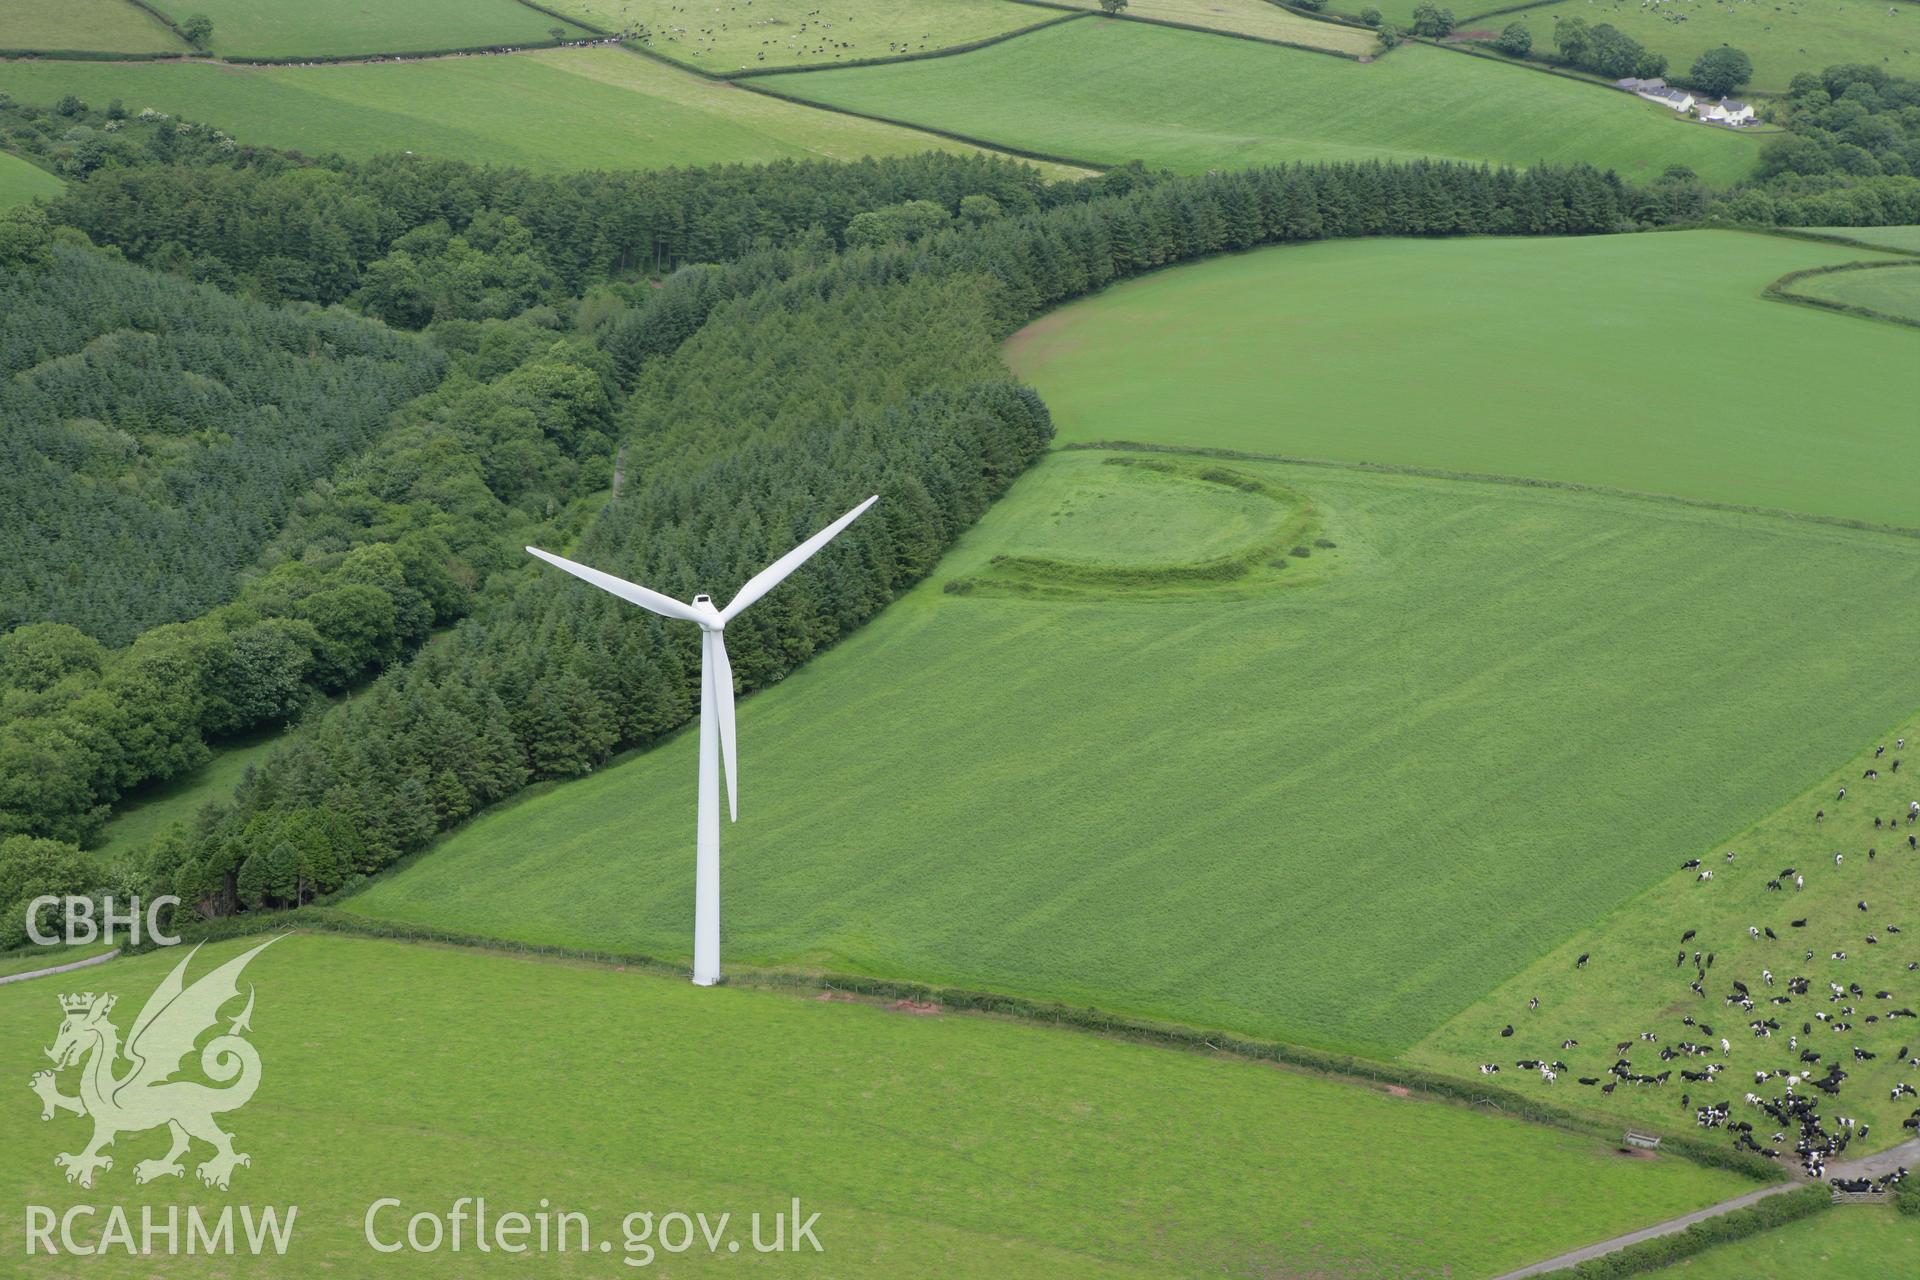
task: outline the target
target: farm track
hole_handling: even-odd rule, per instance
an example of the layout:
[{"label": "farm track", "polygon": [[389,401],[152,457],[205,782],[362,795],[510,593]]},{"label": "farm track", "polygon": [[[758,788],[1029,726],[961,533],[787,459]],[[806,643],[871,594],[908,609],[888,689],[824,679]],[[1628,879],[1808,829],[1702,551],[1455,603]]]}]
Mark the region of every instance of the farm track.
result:
[{"label": "farm track", "polygon": [[15,974],[0,976],[0,985],[4,985],[58,974],[101,964],[113,959],[121,953],[117,949],[100,955],[73,962]]},{"label": "farm track", "polygon": [[[1679,1232],[1691,1226],[1752,1205],[1764,1199],[1809,1185],[1805,1180],[1797,1179],[1763,1188],[1652,1226],[1611,1238],[1499,1276],[1495,1280],[1520,1280],[1569,1268],[1644,1241]],[[1878,1177],[1899,1167],[1920,1163],[1920,1137],[1884,1151],[1852,1161],[1829,1166],[1829,1181],[1835,1178]]]}]

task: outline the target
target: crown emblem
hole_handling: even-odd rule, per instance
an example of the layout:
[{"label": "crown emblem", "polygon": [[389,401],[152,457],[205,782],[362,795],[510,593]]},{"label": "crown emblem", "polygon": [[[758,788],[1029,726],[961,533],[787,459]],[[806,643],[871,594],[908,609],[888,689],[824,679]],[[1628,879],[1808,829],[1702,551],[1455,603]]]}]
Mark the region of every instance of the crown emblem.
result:
[{"label": "crown emblem", "polygon": [[60,996],[59,1000],[63,1011],[70,1014],[90,1012],[95,1002],[95,993],[87,992],[83,994],[76,993]]}]

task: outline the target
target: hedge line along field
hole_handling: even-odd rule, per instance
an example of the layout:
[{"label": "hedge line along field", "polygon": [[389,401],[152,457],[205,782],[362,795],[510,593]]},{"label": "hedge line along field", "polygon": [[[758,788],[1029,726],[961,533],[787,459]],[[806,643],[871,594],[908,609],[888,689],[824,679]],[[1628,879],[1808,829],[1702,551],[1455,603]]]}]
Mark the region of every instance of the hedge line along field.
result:
[{"label": "hedge line along field", "polygon": [[[27,1092],[0,1113],[6,1150],[43,1152],[0,1170],[0,1195],[61,1211],[75,1203],[142,1205],[299,1205],[297,1231],[285,1262],[304,1274],[368,1275],[376,1260],[362,1234],[368,1207],[381,1195],[404,1200],[374,1223],[381,1239],[397,1237],[412,1212],[446,1213],[459,1196],[484,1196],[490,1213],[576,1210],[611,1250],[543,1254],[541,1274],[606,1277],[650,1260],[677,1275],[737,1272],[730,1252],[627,1253],[620,1226],[629,1212],[729,1214],[741,1254],[752,1256],[749,1217],[803,1204],[823,1250],[758,1263],[846,1276],[1195,1276],[1256,1273],[1485,1274],[1750,1189],[1752,1182],[1686,1162],[1621,1160],[1602,1142],[1477,1111],[1243,1062],[974,1016],[912,1017],[871,1005],[736,988],[699,989],[660,975],[327,935],[292,935],[268,947],[244,972],[257,997],[251,1036],[266,1069],[254,1100],[221,1120],[252,1159],[223,1194],[187,1178],[134,1185],[135,1160],[165,1151],[165,1132],[122,1135],[92,1191],[66,1184],[50,1157],[83,1141],[84,1122],[69,1115],[44,1124]],[[22,1087],[60,1022],[56,995],[74,988],[57,977],[0,987],[0,1027]],[[122,1030],[183,951],[161,951],[87,970],[81,989],[116,993]],[[405,1256],[409,1276],[522,1274],[527,1259],[475,1251],[469,1219],[466,1249]],[[103,1250],[83,1270],[104,1277],[151,1276],[152,1260]],[[1414,1146],[1430,1157],[1386,1180],[1376,1176],[1379,1150]],[[196,976],[261,939],[206,946],[189,971]]]},{"label": "hedge line along field", "polygon": [[399,151],[534,169],[645,168],[801,157],[842,159],[972,148],[921,132],[826,112],[733,88],[620,49],[541,50],[518,55],[307,67],[256,67],[11,61],[0,63],[0,89],[20,100],[50,104],[70,91],[96,105],[118,97],[134,112],[147,106],[223,129],[243,142],[358,158]]},{"label": "hedge line along field", "polygon": [[[1189,485],[1151,509],[1132,497],[1082,511],[1076,497],[1111,465],[1096,451],[1063,451],[1024,476],[923,584],[792,678],[741,703],[741,821],[726,831],[725,950],[732,962],[808,966],[1023,994],[1383,1056],[1405,1049],[1512,973],[1673,869],[1675,849],[1706,848],[1920,703],[1920,674],[1893,659],[1920,620],[1920,540],[1640,500],[1510,485],[1232,461],[1215,488],[1287,490],[1248,547],[1260,549],[1302,511],[1312,524],[1237,579],[1209,575],[1223,548],[1196,540],[1189,569],[1086,563],[1086,551],[1140,524],[1206,530],[1221,507],[1174,519]],[[685,733],[658,748],[486,814],[342,904],[350,911],[500,937],[682,957],[689,947],[694,738]],[[1033,590],[1049,560],[1064,593]]]},{"label": "hedge line along field", "polygon": [[1808,228],[1806,233],[1913,254],[1920,254],[1920,226],[1898,227],[1864,227]]},{"label": "hedge line along field", "polygon": [[407,0],[403,3],[370,4],[355,0],[161,0],[155,6],[179,24],[198,14],[214,22],[210,50],[221,55],[275,58],[299,58],[483,47],[552,40],[552,28],[560,28],[568,40],[588,38],[586,30],[513,0]]},{"label": "hedge line along field", "polygon": [[1710,183],[1732,184],[1756,164],[1760,138],[1681,122],[1665,109],[1601,87],[1423,46],[1408,46],[1368,65],[1310,52],[1139,23],[1088,17],[965,54],[913,63],[771,76],[759,82],[802,99],[944,129],[1039,153],[1114,164],[1135,160],[1183,172],[1291,161],[1438,158],[1512,164],[1588,162],[1643,181],[1656,178],[1670,165],[1686,165]]},{"label": "hedge line along field", "polygon": [[1882,314],[1920,323],[1920,263],[1869,270],[1836,271],[1800,278],[1789,286],[1790,292],[1844,305],[1867,308]]},{"label": "hedge line along field", "polygon": [[[1305,17],[1268,0],[1133,0],[1125,10],[1128,17],[1173,22],[1357,56],[1372,56],[1380,52],[1379,41],[1370,31]],[[1099,10],[1098,0],[1056,0],[1060,3],[1093,11]]]},{"label": "hedge line along field", "polygon": [[757,0],[751,5],[712,6],[680,5],[667,0],[558,0],[549,7],[605,30],[631,33],[637,42],[662,56],[720,73],[766,67],[808,65],[926,53],[973,42],[1047,21],[1058,13],[1001,0]]},{"label": "hedge line along field", "polygon": [[1752,90],[1783,93],[1794,75],[1844,63],[1869,64],[1894,75],[1911,77],[1920,71],[1920,6],[1885,0],[1694,0],[1563,0],[1555,4],[1477,18],[1463,18],[1456,30],[1495,33],[1518,21],[1532,33],[1535,53],[1552,53],[1556,22],[1578,17],[1593,25],[1608,23],[1670,61],[1668,76],[1683,75],[1698,56],[1726,44],[1748,53],[1753,63]]},{"label": "hedge line along field", "polygon": [[54,175],[20,158],[0,151],[0,210],[39,197],[56,195],[64,184]]},{"label": "hedge line along field", "polygon": [[126,0],[6,0],[0,8],[0,48],[23,50],[62,50],[137,53],[186,51],[186,44],[158,20]]},{"label": "hedge line along field", "polygon": [[[1920,446],[1911,429],[1920,380],[1914,334],[1892,326],[1766,301],[1761,290],[1786,272],[1871,257],[1858,248],[1732,232],[1544,240],[1354,241],[1286,247],[1220,258],[1124,284],[1047,316],[1013,339],[1010,363],[1044,393],[1063,441],[1126,439],[1551,479],[1909,526],[1919,523],[1909,496],[1886,475],[1920,465]],[[1794,368],[1788,381],[1753,379],[1755,361]],[[1634,394],[1621,392],[1619,370],[1634,371]]]},{"label": "hedge line along field", "polygon": [[1902,1218],[1896,1208],[1885,1204],[1842,1207],[1735,1242],[1719,1245],[1683,1262],[1649,1273],[1650,1280],[1752,1280],[1756,1277],[1805,1277],[1809,1280],[1863,1280],[1920,1273],[1920,1235],[1911,1218]]},{"label": "hedge line along field", "polygon": [[[1920,1083],[1908,1061],[1920,1043],[1920,1018],[1887,1015],[1920,1008],[1920,975],[1907,969],[1920,955],[1920,853],[1908,845],[1907,806],[1920,787],[1890,763],[1920,749],[1920,720],[1908,714],[1862,744],[1846,763],[1738,836],[1674,855],[1669,873],[1650,889],[1566,940],[1425,1039],[1406,1056],[1414,1063],[1469,1076],[1487,1061],[1500,1063],[1499,1083],[1572,1107],[1608,1113],[1657,1133],[1693,1128],[1693,1114],[1679,1099],[1690,1092],[1694,1106],[1730,1100],[1733,1121],[1751,1121],[1762,1146],[1782,1126],[1742,1100],[1748,1091],[1776,1097],[1781,1083],[1757,1084],[1754,1073],[1785,1068],[1823,1076],[1831,1064],[1848,1073],[1836,1098],[1823,1100],[1822,1115],[1849,1115],[1872,1132],[1856,1135],[1848,1159],[1889,1147],[1915,1135],[1901,1126],[1920,1100],[1890,1096],[1897,1083]],[[1581,1076],[1606,1080],[1621,1041],[1638,1072],[1675,1071],[1664,1087],[1621,1085],[1610,1095],[1575,1082]],[[1520,1059],[1564,1060],[1570,1069],[1551,1085],[1514,1065]],[[1689,1041],[1710,1045],[1711,1055],[1655,1061],[1660,1049]],[[1679,1069],[1701,1069],[1710,1061],[1726,1069],[1714,1084],[1684,1082]],[[1757,1007],[1751,1012],[1725,1002],[1735,981],[1745,983]],[[1715,955],[1696,994],[1694,951]],[[1770,1017],[1782,1024],[1767,1037],[1757,1036],[1749,1023]],[[1713,879],[1678,865],[1697,856]],[[1862,991],[1832,1001],[1830,983]],[[1809,980],[1806,994],[1789,991],[1796,977]],[[1710,1033],[1681,1021],[1688,1016],[1715,1029]],[[1783,1164],[1794,1163],[1790,1131]]]}]

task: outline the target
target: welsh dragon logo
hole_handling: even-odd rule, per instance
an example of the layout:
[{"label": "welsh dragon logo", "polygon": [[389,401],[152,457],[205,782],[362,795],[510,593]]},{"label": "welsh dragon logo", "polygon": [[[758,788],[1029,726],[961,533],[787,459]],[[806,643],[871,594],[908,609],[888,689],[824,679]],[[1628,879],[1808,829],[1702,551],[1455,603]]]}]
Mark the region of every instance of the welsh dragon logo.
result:
[{"label": "welsh dragon logo", "polygon": [[[112,1170],[113,1158],[101,1153],[121,1134],[167,1126],[172,1145],[163,1157],[138,1161],[133,1168],[136,1183],[185,1175],[181,1160],[195,1138],[214,1147],[214,1155],[197,1166],[197,1176],[206,1185],[227,1189],[235,1167],[252,1163],[212,1118],[245,1106],[259,1086],[261,1067],[258,1051],[245,1038],[255,1002],[250,984],[245,1008],[199,1050],[200,1072],[224,1088],[173,1078],[203,1033],[218,1026],[220,1009],[239,996],[238,979],[245,966],[276,937],[186,985],[184,975],[198,947],[179,963],[146,1001],[122,1046],[118,1029],[109,1018],[117,997],[90,993],[60,996],[64,1018],[54,1045],[45,1052],[56,1066],[33,1075],[30,1088],[41,1098],[43,1121],[64,1110],[93,1119],[95,1132],[83,1151],[55,1156],[68,1181],[91,1188],[97,1170]],[[77,1066],[80,1071],[78,1096],[60,1094],[56,1074]]]}]

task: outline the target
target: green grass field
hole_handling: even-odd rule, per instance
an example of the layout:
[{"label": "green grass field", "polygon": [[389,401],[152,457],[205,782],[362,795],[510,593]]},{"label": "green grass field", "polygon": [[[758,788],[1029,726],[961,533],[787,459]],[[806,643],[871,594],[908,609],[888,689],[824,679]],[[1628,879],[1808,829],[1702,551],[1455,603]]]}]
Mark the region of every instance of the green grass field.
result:
[{"label": "green grass field", "polygon": [[[1469,1075],[1483,1062],[1500,1061],[1502,1084],[1546,1094],[1564,1105],[1609,1111],[1653,1132],[1694,1131],[1679,1097],[1690,1089],[1695,1104],[1731,1099],[1735,1119],[1750,1119],[1763,1146],[1778,1125],[1741,1101],[1749,1089],[1774,1097],[1780,1085],[1755,1086],[1754,1071],[1779,1069],[1823,1071],[1832,1062],[1850,1074],[1828,1112],[1852,1116],[1873,1129],[1849,1156],[1892,1146],[1913,1135],[1900,1126],[1917,1102],[1889,1099],[1894,1084],[1920,1080],[1907,1061],[1920,1044],[1920,1019],[1884,1017],[1892,1009],[1920,1009],[1920,977],[1905,968],[1920,952],[1920,854],[1907,847],[1905,813],[1916,788],[1892,770],[1901,737],[1920,753],[1920,719],[1909,717],[1867,742],[1854,758],[1753,827],[1706,849],[1690,850],[1715,872],[1710,883],[1677,866],[1653,888],[1565,941],[1425,1040],[1407,1056],[1419,1064]],[[1621,1086],[1611,1095],[1575,1084],[1575,1076],[1602,1078],[1620,1041],[1634,1041],[1634,1069],[1649,1073],[1671,1066],[1676,1076],[1660,1088]],[[1551,1085],[1514,1066],[1522,1058],[1566,1061],[1573,1070]],[[1711,1057],[1656,1061],[1657,1048],[1686,1040],[1713,1045]],[[1714,1084],[1682,1082],[1679,1068],[1699,1069],[1707,1060],[1725,1065],[1726,1074]],[[1694,950],[1716,954],[1701,997],[1692,992]],[[1757,1003],[1753,1014],[1723,1002],[1735,980],[1745,982]],[[1768,890],[1767,882],[1791,866],[1806,886]],[[1768,1039],[1753,1035],[1749,1022],[1771,1016],[1783,1025]],[[1830,984],[1859,984],[1865,996],[1829,1001]],[[1786,984],[1795,976],[1810,979],[1807,995],[1789,995]],[[1681,1022],[1686,1015],[1714,1027],[1712,1036]],[[1802,1065],[1799,1050],[1821,1054],[1821,1063]],[[1729,758],[1744,756],[1746,743],[1728,742]],[[1778,937],[1749,936],[1748,928],[1772,928]],[[1585,971],[1573,963],[1582,952],[1592,956]],[[1659,1035],[1658,1045],[1637,1039],[1646,1030]],[[1856,1060],[1855,1045],[1878,1056]],[[1510,1039],[1497,1035],[1509,1023],[1517,1029]]]},{"label": "green grass field", "polygon": [[723,85],[622,50],[598,48],[400,63],[258,68],[187,65],[106,65],[76,62],[0,62],[0,89],[26,101],[51,103],[69,91],[94,104],[120,97],[132,111],[146,106],[218,126],[243,141],[357,158],[409,150],[425,155],[538,169],[645,168],[805,157],[845,159],[940,150],[975,150],[925,133],[819,111]]},{"label": "green grass field", "polygon": [[138,853],[176,822],[188,820],[206,803],[228,801],[248,768],[262,763],[280,741],[278,732],[268,732],[235,744],[218,747],[212,759],[202,767],[123,801],[102,829],[93,849],[100,858],[113,861]]},{"label": "green grass field", "polygon": [[[1360,56],[1373,56],[1380,51],[1377,37],[1365,30],[1307,18],[1265,0],[1132,0],[1125,13],[1131,17],[1161,20]],[[1091,11],[1099,8],[1098,0],[1059,0]]]},{"label": "green grass field", "polygon": [[1056,13],[1003,0],[757,0],[750,6],[685,6],[665,0],[560,0],[549,7],[610,31],[634,30],[646,47],[675,60],[719,72],[778,66],[808,65],[922,53],[968,43],[1044,22]]},{"label": "green grass field", "polygon": [[126,0],[0,0],[0,48],[15,50],[80,50],[131,53],[186,51],[186,45],[163,24]]},{"label": "green grass field", "polygon": [[1802,1280],[1872,1280],[1920,1273],[1920,1235],[1911,1218],[1902,1219],[1895,1209],[1885,1206],[1847,1206],[1722,1246],[1649,1274],[1656,1280],[1755,1280],[1759,1277],[1796,1277]]},{"label": "green grass field", "polygon": [[[1121,285],[1048,316],[1013,339],[1012,364],[1043,391],[1064,440],[1128,439],[1545,478],[1899,524],[1919,525],[1911,499],[1886,473],[1920,465],[1912,404],[1920,397],[1916,336],[1899,328],[1765,301],[1760,291],[1787,271],[1868,257],[1860,249],[1740,233],[1695,232],[1647,236],[1533,240],[1328,242],[1221,258]],[[1755,378],[1755,367],[1791,367],[1791,379]]]},{"label": "green grass field", "polygon": [[1838,271],[1800,278],[1788,287],[1790,292],[1823,300],[1868,309],[1885,315],[1920,323],[1920,262],[1872,270]]},{"label": "green grass field", "polygon": [[63,185],[59,178],[23,159],[0,151],[0,210],[43,196],[50,197],[59,193]]},{"label": "green grass field", "polygon": [[[726,953],[735,962],[811,966],[1006,990],[1385,1055],[1406,1048],[1496,984],[1673,869],[1673,849],[1705,848],[1793,793],[1920,701],[1920,677],[1889,660],[1919,620],[1920,541],[1640,500],[1516,486],[1239,462],[1227,466],[1304,494],[1331,543],[1250,590],[1204,578],[1057,601],[993,585],[996,555],[1058,560],[1069,583],[1091,580],[1080,498],[1110,470],[1097,451],[1055,454],[997,505],[933,576],[847,642],[741,709],[741,821],[726,830]],[[689,947],[694,742],[684,734],[662,747],[485,815],[345,904],[349,910],[511,938],[683,956]],[[1158,527],[1207,529],[1222,507],[1174,520],[1161,505]],[[985,578],[972,595],[945,592],[948,581]],[[1744,744],[1739,769],[1724,768],[1727,742]]]},{"label": "green grass field", "polygon": [[1684,74],[1701,52],[1727,44],[1749,53],[1754,69],[1750,89],[1783,93],[1794,75],[1841,63],[1862,63],[1880,67],[1893,75],[1911,77],[1920,73],[1920,7],[1886,0],[1662,0],[1650,5],[1634,0],[1563,0],[1556,4],[1472,20],[1461,8],[1458,30],[1496,32],[1518,20],[1533,33],[1535,52],[1548,53],[1553,49],[1555,19],[1583,18],[1591,25],[1608,23],[1670,61],[1669,76]]},{"label": "green grass field", "polygon": [[406,0],[402,3],[377,3],[372,0],[159,0],[156,6],[180,24],[193,15],[205,15],[214,22],[211,50],[217,54],[262,57],[327,56],[483,47],[551,39],[550,28],[561,27],[569,39],[586,38],[586,31],[513,0]]},{"label": "green grass field", "polygon": [[1920,226],[1898,227],[1865,227],[1811,228],[1803,229],[1808,233],[1920,255]]},{"label": "green grass field", "polygon": [[[733,1214],[735,1238],[748,1239],[748,1215],[803,1202],[825,1252],[754,1259],[779,1273],[850,1276],[1201,1276],[1226,1274],[1481,1275],[1742,1191],[1751,1183],[1678,1160],[1625,1161],[1600,1142],[1471,1110],[1251,1064],[986,1018],[904,1015],[873,1006],[735,988],[703,989],[655,975],[357,939],[302,935],[276,942],[248,967],[263,1084],[251,1104],[222,1118],[251,1160],[225,1194],[173,1179],[136,1187],[131,1166],[164,1150],[165,1134],[123,1135],[91,1192],[64,1183],[51,1158],[84,1140],[83,1122],[66,1114],[46,1123],[24,1085],[60,1022],[58,977],[0,988],[0,1036],[16,1096],[0,1113],[0,1143],[18,1155],[0,1167],[0,1193],[16,1205],[139,1204],[299,1205],[294,1244],[280,1266],[227,1261],[222,1275],[523,1275],[530,1260],[472,1251],[378,1258],[362,1239],[362,1219],[376,1197],[399,1197],[404,1209],[377,1222],[383,1236],[417,1210],[444,1214],[458,1196],[486,1196],[490,1212],[581,1211],[614,1252],[544,1254],[540,1275],[605,1276],[624,1271],[620,1219],[629,1212]],[[115,961],[87,972],[83,989],[118,993],[121,1031],[181,951]],[[62,1273],[62,1260],[35,1259],[51,1275],[152,1276],[154,1262],[110,1253]],[[696,1253],[651,1259],[667,1275],[738,1273],[740,1259]],[[194,963],[195,976],[253,941],[209,946]],[[22,1251],[21,1214],[0,1226],[0,1248]],[[1421,1152],[1381,1177],[1383,1152]]]},{"label": "green grass field", "polygon": [[1711,183],[1731,183],[1749,172],[1758,157],[1759,139],[1680,122],[1664,109],[1603,88],[1425,47],[1407,47],[1372,64],[1134,22],[1091,19],[1068,23],[964,55],[904,64],[769,77],[764,83],[799,97],[893,119],[921,123],[1036,152],[1110,164],[1134,159],[1184,172],[1275,162],[1433,157],[1517,164],[1585,161],[1638,178],[1655,177],[1669,165],[1685,164]]}]

